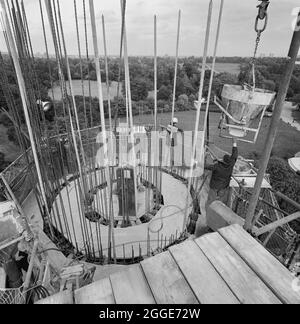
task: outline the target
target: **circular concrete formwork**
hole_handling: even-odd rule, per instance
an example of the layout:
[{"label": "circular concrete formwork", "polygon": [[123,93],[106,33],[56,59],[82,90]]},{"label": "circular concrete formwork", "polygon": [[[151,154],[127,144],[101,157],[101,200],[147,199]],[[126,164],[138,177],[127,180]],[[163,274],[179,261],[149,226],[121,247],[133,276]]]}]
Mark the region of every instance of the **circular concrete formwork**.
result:
[{"label": "circular concrete formwork", "polygon": [[[162,194],[164,198],[164,205],[157,213],[150,222],[129,227],[123,228],[118,227],[114,228],[115,250],[117,259],[132,258],[132,256],[147,255],[148,250],[153,251],[161,246],[172,237],[178,236],[183,230],[183,225],[185,213],[187,193],[187,187],[182,181],[175,179],[172,175],[162,172]],[[57,213],[64,216],[66,222],[61,225],[64,236],[67,236],[67,231],[66,224],[69,228],[69,231],[73,245],[77,245],[79,250],[84,252],[84,235],[81,229],[82,216],[77,201],[75,182],[74,180],[60,191],[53,204],[52,211],[52,215],[54,223],[58,224]],[[89,239],[96,257],[100,257],[99,247],[95,238],[100,237],[102,246],[102,252],[104,256],[108,254],[109,231],[109,227],[98,223],[94,223],[87,220],[88,226]],[[138,216],[141,217],[145,209],[145,192],[140,193],[138,205]],[[192,207],[192,199],[189,193],[188,198],[188,216],[191,211]],[[113,200],[114,210],[114,215],[117,215],[117,206],[118,202],[115,196]]]}]

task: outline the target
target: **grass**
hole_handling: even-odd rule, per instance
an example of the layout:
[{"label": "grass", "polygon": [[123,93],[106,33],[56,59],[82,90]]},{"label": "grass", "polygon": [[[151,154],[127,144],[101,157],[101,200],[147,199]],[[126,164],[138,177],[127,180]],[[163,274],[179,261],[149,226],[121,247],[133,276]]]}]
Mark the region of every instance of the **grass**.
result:
[{"label": "grass", "polygon": [[[240,64],[234,63],[216,63],[215,71],[219,73],[225,72],[237,75],[240,73]],[[82,85],[81,80],[73,80],[73,87],[75,95],[82,95]],[[90,81],[91,87],[91,97],[98,97],[98,88],[97,81]],[[116,81],[112,81],[110,88],[110,97],[113,98],[117,95],[117,88],[118,84]],[[53,89],[54,93],[54,100],[61,100],[61,91],[59,85],[55,85]],[[84,80],[84,91],[87,97],[88,96],[89,90],[89,80]],[[102,88],[104,100],[107,100],[107,91],[106,84],[102,82]],[[150,98],[154,98],[154,91],[149,91],[148,96]],[[52,90],[49,91],[49,95],[52,99]],[[120,94],[122,95],[121,88],[120,89]],[[67,83],[67,90],[68,88],[68,80]]]},{"label": "grass", "polygon": [[[299,131],[295,128],[281,121],[280,123],[278,131],[271,154],[286,159],[293,157],[296,153],[300,151]],[[262,124],[261,130],[256,143],[254,144],[239,142],[239,151],[242,156],[246,158],[256,158],[260,157],[264,147],[271,118],[264,118]],[[210,115],[210,132],[211,136],[210,141],[213,141],[220,149],[231,152],[232,142],[230,139],[226,139],[219,137],[218,125],[219,125],[220,114],[212,112]],[[196,111],[184,111],[182,112],[176,112],[175,115],[179,120],[179,127],[185,130],[194,130],[196,115]],[[134,116],[134,120],[136,124],[153,123],[153,115]],[[158,114],[159,124],[166,125],[171,121],[171,113]],[[201,118],[200,125],[203,125],[204,112],[201,112]],[[126,120],[122,119],[120,120],[124,122]]]},{"label": "grass", "polygon": [[[82,85],[81,80],[73,80],[73,85],[74,95],[77,95],[82,96],[83,92],[82,91]],[[118,82],[114,81],[111,82],[110,91],[110,95],[111,99],[112,99],[117,96],[117,92]],[[98,97],[98,86],[97,81],[90,81],[91,89],[91,96],[94,97]],[[55,85],[53,88],[54,98],[56,100],[61,100],[61,90],[59,85]],[[102,83],[103,98],[106,100],[108,99],[108,95],[107,88],[105,83]],[[88,80],[84,80],[84,92],[87,97],[89,93],[89,82]],[[148,93],[148,97],[150,98],[154,98],[154,91],[149,91]],[[122,96],[122,83],[120,86],[120,96]],[[50,89],[48,94],[52,99],[52,92]],[[68,80],[66,83],[68,89],[69,85]]]},{"label": "grass", "polygon": [[300,109],[296,110],[293,110],[292,112],[292,116],[294,120],[300,122]]},{"label": "grass", "polygon": [[[233,74],[237,76],[240,72],[240,64],[236,63],[216,63],[215,67],[215,71],[219,73],[225,72]],[[210,66],[211,66],[211,64],[207,64]]]},{"label": "grass", "polygon": [[[299,131],[295,128],[281,121],[279,127],[275,140],[272,152],[273,155],[286,159],[293,157],[296,153],[300,151]],[[264,143],[266,139],[269,125],[271,120],[270,118],[264,118],[259,136],[257,141],[255,144],[239,143],[239,153],[246,158],[259,158],[264,148]],[[219,113],[212,112],[210,115],[210,132],[211,136],[210,140],[214,142],[216,146],[226,151],[230,151],[232,143],[230,139],[226,139],[219,137],[219,132],[218,127],[220,115]],[[7,161],[12,161],[17,158],[20,152],[18,147],[8,140],[5,127],[0,124],[0,136],[1,140],[0,147],[0,152],[4,153]],[[174,114],[179,120],[179,127],[185,130],[194,130],[196,115],[196,111],[181,111]],[[134,124],[153,124],[153,115],[139,115],[134,117]],[[162,125],[167,125],[171,119],[171,113],[160,113],[158,116],[158,122]],[[200,125],[202,125],[204,112],[201,112],[201,120]],[[125,118],[120,120],[124,122]]]},{"label": "grass", "polygon": [[[81,80],[73,80],[72,84],[73,86],[74,95],[82,95],[82,84]],[[94,97],[98,97],[98,86],[97,81],[90,81],[91,89],[91,96]],[[110,97],[113,99],[117,94],[118,82],[112,81],[110,87]],[[61,100],[61,92],[60,87],[61,86],[57,85],[53,88],[54,95],[54,99],[57,100]],[[84,87],[84,92],[86,96],[89,96],[89,83],[88,79],[83,81]],[[108,96],[107,88],[105,83],[102,83],[102,88],[104,100],[107,100]],[[53,91],[49,90],[49,95],[52,99],[52,92]],[[122,86],[121,84],[120,89],[120,93],[121,95]],[[67,89],[69,89],[68,84],[68,80],[67,83]]]}]

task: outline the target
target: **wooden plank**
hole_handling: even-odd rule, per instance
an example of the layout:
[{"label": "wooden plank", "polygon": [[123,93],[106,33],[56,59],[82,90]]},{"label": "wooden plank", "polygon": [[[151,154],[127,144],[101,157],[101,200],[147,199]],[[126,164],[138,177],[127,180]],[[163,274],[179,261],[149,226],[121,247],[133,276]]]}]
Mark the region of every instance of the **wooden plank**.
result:
[{"label": "wooden plank", "polygon": [[242,304],[279,304],[280,301],[244,261],[240,257],[220,235],[219,233],[213,233],[208,235],[203,236],[195,241],[219,273],[229,286],[232,291],[237,297]]},{"label": "wooden plank", "polygon": [[143,272],[139,264],[130,267],[123,271],[115,273],[110,276],[111,283],[115,298],[117,304],[154,304],[155,302],[154,298],[149,287]]},{"label": "wooden plank", "polygon": [[65,290],[63,291],[58,293],[44,299],[38,301],[34,304],[72,304],[74,303],[73,298],[73,291],[69,290]]},{"label": "wooden plank", "polygon": [[167,252],[161,253],[155,256],[156,257],[149,258],[141,262],[141,265],[156,302],[160,304],[194,304],[199,303],[188,284],[182,274],[176,263],[168,251]]},{"label": "wooden plank", "polygon": [[238,225],[234,225],[220,230],[220,234],[257,274],[270,288],[278,297],[283,303],[300,304],[300,291],[297,292],[292,289],[295,278],[279,261],[260,244]]},{"label": "wooden plank", "polygon": [[238,304],[239,301],[229,288],[228,286],[209,261],[202,251],[194,241],[187,241],[182,244],[173,246],[169,250],[192,289],[201,304]]},{"label": "wooden plank", "polygon": [[75,303],[78,304],[115,304],[115,301],[110,281],[109,277],[95,282],[91,284],[81,288],[75,291]]}]

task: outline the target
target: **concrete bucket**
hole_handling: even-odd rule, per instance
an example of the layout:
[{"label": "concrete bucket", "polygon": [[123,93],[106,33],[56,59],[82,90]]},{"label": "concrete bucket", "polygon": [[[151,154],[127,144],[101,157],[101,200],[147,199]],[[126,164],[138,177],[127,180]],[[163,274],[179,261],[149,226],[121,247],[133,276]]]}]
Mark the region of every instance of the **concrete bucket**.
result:
[{"label": "concrete bucket", "polygon": [[[230,135],[233,137],[242,138],[246,136],[249,131],[258,133],[264,113],[267,107],[273,103],[276,93],[270,91],[256,88],[253,92],[253,89],[238,85],[229,85],[225,84],[223,88],[221,96],[223,109],[221,109],[226,116],[228,130]],[[257,128],[251,128],[253,123],[261,115],[261,119]]]}]

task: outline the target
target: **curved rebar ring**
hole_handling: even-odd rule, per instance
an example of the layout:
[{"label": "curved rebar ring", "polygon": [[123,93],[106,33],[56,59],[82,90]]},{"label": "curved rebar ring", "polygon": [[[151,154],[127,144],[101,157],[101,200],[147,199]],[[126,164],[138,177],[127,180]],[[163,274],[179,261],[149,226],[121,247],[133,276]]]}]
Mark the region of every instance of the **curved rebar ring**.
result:
[{"label": "curved rebar ring", "polygon": [[[148,231],[150,231],[152,233],[157,233],[161,231],[163,227],[163,219],[168,217],[176,215],[177,213],[165,216],[164,218],[163,215],[164,210],[170,207],[173,207],[178,208],[179,212],[184,211],[179,206],[175,205],[166,205],[168,206],[163,206],[160,210],[160,215],[159,219],[154,219],[149,222],[148,227]],[[155,221],[160,221],[161,223],[160,228],[157,230],[151,230],[150,227],[152,223],[157,222]]]}]

